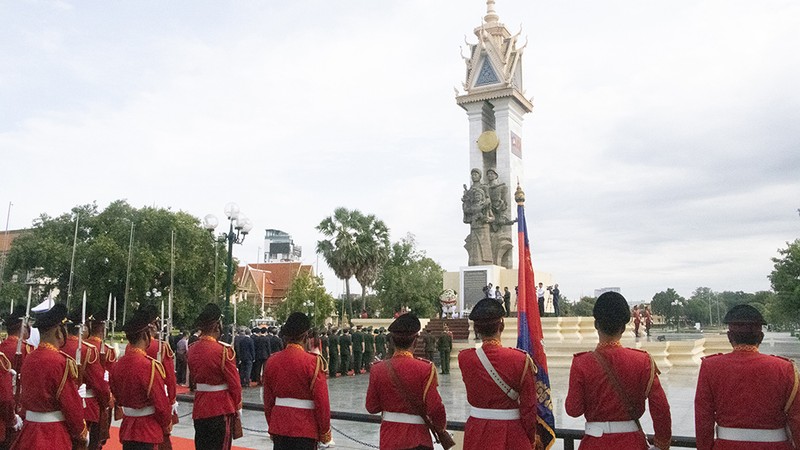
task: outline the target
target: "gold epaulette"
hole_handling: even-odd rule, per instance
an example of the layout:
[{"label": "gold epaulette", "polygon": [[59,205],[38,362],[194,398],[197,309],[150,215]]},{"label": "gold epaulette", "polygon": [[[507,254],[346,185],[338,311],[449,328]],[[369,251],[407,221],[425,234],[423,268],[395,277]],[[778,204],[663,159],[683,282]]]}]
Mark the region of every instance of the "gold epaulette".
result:
[{"label": "gold epaulette", "polygon": [[150,378],[147,391],[148,395],[148,399],[150,396],[150,392],[155,380],[155,375],[157,371],[161,375],[162,380],[166,378],[166,373],[164,368],[162,364],[155,359],[149,356],[147,357],[151,362],[151,371]]},{"label": "gold epaulette", "polygon": [[591,353],[591,351],[586,351],[582,352],[579,352],[574,354],[573,357],[577,357],[588,353]]},{"label": "gold epaulette", "polygon": [[526,360],[523,369],[520,384],[524,381],[527,371],[530,370],[534,379],[535,379],[537,372],[538,374],[538,369],[537,365],[533,362],[532,358],[526,353]]},{"label": "gold epaulette", "polygon": [[88,351],[86,353],[86,364],[93,364],[97,362],[99,357],[99,353],[98,349],[94,345],[84,342],[87,347]]},{"label": "gold epaulette", "polygon": [[30,354],[31,353],[35,350],[35,346],[26,342],[25,341],[26,354]]},{"label": "gold epaulette", "polygon": [[56,398],[59,398],[62,391],[68,380],[78,380],[78,367],[75,359],[63,351],[59,351],[65,358],[65,370],[61,381],[58,389],[56,393]]},{"label": "gold epaulette", "polygon": [[1,352],[0,353],[0,366],[3,370],[8,371],[12,370],[12,365],[9,359]]},{"label": "gold epaulette", "polygon": [[317,377],[320,371],[327,374],[328,372],[327,362],[325,360],[321,355],[315,353],[307,352],[316,356],[316,365],[314,374],[312,378],[310,386],[310,390],[313,392]]},{"label": "gold epaulette", "polygon": [[703,360],[714,357],[719,356],[724,354],[722,353],[715,353],[717,354],[708,355],[701,358]]},{"label": "gold epaulette", "polygon": [[222,342],[218,342],[223,346],[222,357],[222,362],[221,366],[224,368],[226,361],[235,361],[236,357],[235,349],[229,344]]},{"label": "gold epaulette", "polygon": [[435,365],[432,363],[430,363],[431,372],[426,383],[425,389],[424,390],[422,399],[424,403],[425,400],[429,389],[433,383],[433,382],[437,380],[437,373]]},{"label": "gold epaulette", "polygon": [[163,351],[164,356],[170,358],[174,358],[174,353],[170,346],[169,342],[165,341],[162,343],[164,344]]},{"label": "gold epaulette", "polygon": [[116,362],[118,358],[117,359],[117,354],[114,348],[108,344],[104,344],[106,348],[106,361],[109,362]]},{"label": "gold epaulette", "polygon": [[800,375],[797,368],[793,363],[793,376],[794,374],[793,387],[790,396],[786,403],[784,412],[788,414],[791,408],[800,387]]}]

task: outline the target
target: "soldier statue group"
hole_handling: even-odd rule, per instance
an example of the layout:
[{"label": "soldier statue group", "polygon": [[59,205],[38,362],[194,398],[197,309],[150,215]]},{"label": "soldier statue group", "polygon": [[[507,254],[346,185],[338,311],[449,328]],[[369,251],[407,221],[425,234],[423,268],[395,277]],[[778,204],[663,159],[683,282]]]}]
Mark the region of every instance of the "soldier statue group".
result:
[{"label": "soldier statue group", "polygon": [[[41,343],[35,348],[25,342],[29,332],[25,311],[15,311],[4,320],[8,335],[0,347],[0,449],[100,449],[109,438],[112,419],[122,418],[118,436],[125,450],[171,449],[170,434],[177,419],[175,356],[167,342],[157,338],[159,315],[154,307],[140,307],[122,327],[128,343],[121,358],[104,342],[106,315],[70,312],[60,303],[35,317]],[[412,355],[422,326],[412,313],[401,315],[386,330],[367,328],[313,331],[308,316],[295,311],[279,330],[285,349],[274,352],[259,365],[265,417],[275,449],[313,449],[332,446],[328,377],[370,373],[365,408],[371,414],[381,414],[380,449],[433,449],[434,438],[446,449],[454,444],[446,430],[446,411],[438,390],[437,369],[431,360],[439,350],[442,373],[448,373],[452,336],[447,331],[437,340],[427,331],[422,334],[427,360]],[[756,308],[740,304],[729,311],[725,319],[733,352],[706,357],[701,365],[695,399],[695,426],[698,449],[796,450],[800,427],[800,402],[796,401],[800,379],[792,361],[758,352],[764,320]],[[620,339],[632,314],[621,294],[610,292],[598,297],[593,313],[600,342],[594,351],[575,354],[564,407],[568,415],[587,419],[580,449],[669,449],[671,441],[671,413],[655,362],[647,352],[621,347]],[[502,304],[487,297],[476,304],[469,317],[483,345],[461,351],[457,357],[469,406],[463,448],[471,450],[539,449],[543,445],[537,433],[538,403],[537,365],[526,352],[501,345],[505,311]],[[202,450],[230,450],[233,440],[241,436],[242,384],[235,349],[220,340],[223,330],[222,313],[218,305],[208,303],[194,322],[200,336],[188,346],[187,361],[195,392],[193,412],[195,448]],[[655,433],[652,444],[647,441],[639,422],[647,402]]]}]

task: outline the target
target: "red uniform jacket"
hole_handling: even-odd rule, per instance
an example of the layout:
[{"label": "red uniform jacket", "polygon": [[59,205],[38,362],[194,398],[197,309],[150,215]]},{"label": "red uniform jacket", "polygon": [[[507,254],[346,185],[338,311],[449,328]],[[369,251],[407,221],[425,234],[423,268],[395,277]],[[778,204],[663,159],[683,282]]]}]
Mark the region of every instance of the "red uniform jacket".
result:
[{"label": "red uniform jacket", "polygon": [[140,349],[128,346],[125,353],[116,364],[115,369],[111,375],[111,389],[119,406],[139,409],[149,406],[154,406],[155,414],[139,417],[132,417],[124,416],[119,432],[121,441],[133,441],[156,444],[161,443],[171,424],[172,408],[164,389],[164,383],[165,375],[163,366]]},{"label": "red uniform jacket", "polygon": [[[284,351],[277,352],[268,359],[262,376],[264,408],[270,434],[283,436],[312,438],[324,442],[330,441],[330,409],[326,371],[322,357],[316,354],[306,352],[300,345],[289,344]],[[314,401],[315,409],[304,409],[285,406],[275,406],[275,398],[289,398]]]},{"label": "red uniform jacket", "polygon": [[[18,335],[10,335],[0,343],[0,353],[3,353],[14,366],[15,363],[17,344],[19,339]],[[23,340],[23,344],[21,349],[22,355],[22,362],[24,362],[25,357],[33,351],[35,347]],[[20,371],[21,367],[21,362],[19,367],[13,367],[13,370]]]},{"label": "red uniform jacket", "polygon": [[26,421],[11,450],[44,450],[67,449],[72,448],[72,439],[77,439],[86,432],[83,407],[76,385],[78,373],[75,361],[66,354],[57,350],[54,346],[43,343],[26,358],[21,374],[21,406],[27,411],[44,412],[61,411],[66,419],[62,422],[40,423]]},{"label": "red uniform jacket", "polygon": [[0,354],[0,442],[4,441],[6,437],[7,428],[12,428],[15,424],[15,400],[12,386],[13,380],[13,376],[11,372],[12,368],[11,362],[2,354]]},{"label": "red uniform jacket", "polygon": [[[104,377],[105,371],[100,362],[98,350],[95,346],[84,340],[81,352],[81,361],[75,361],[80,365],[82,374],[82,382],[86,384],[86,389],[93,391],[94,397],[85,399],[85,418],[87,422],[92,422],[97,423],[99,420],[100,409],[108,408],[110,401],[110,389]],[[62,350],[66,354],[75,359],[79,340],[77,336],[68,336],[67,341]]]},{"label": "red uniform jacket", "polygon": [[[414,358],[409,355],[395,354],[390,360],[398,376],[409,390],[408,394],[414,398],[421,399],[432,422],[435,426],[443,428],[447,425],[445,409],[437,389],[438,383],[435,366],[430,361]],[[396,412],[417,415],[407,403],[404,396],[395,386],[384,361],[372,366],[366,400],[366,408],[369,413],[388,412]],[[405,449],[421,446],[433,447],[431,435],[425,424],[412,424],[383,421],[380,430],[380,448],[386,450]]]},{"label": "red uniform jacket", "polygon": [[212,392],[204,392],[196,391],[193,412],[193,419],[200,419],[235,413],[242,405],[242,390],[236,362],[235,350],[228,344],[219,342],[211,336],[202,336],[199,340],[190,345],[188,352],[188,365],[194,380],[197,384],[219,385],[227,384],[227,390]]},{"label": "red uniform jacket", "polygon": [[[671,417],[668,403],[658,377],[658,371],[651,357],[647,352],[615,346],[600,347],[598,351],[605,356],[631,402],[636,407],[635,415],[638,419],[644,412],[647,399],[654,427],[656,445],[660,444],[665,445],[671,440]],[[577,417],[583,415],[587,422],[632,421],[627,408],[608,379],[603,368],[597,361],[591,351],[575,354],[570,373],[569,388],[565,403],[565,410],[570,416]],[[600,437],[586,436],[581,440],[580,449],[602,449],[615,448],[635,450],[649,448],[641,432],[604,434]]]},{"label": "red uniform jacket", "polygon": [[[104,370],[110,374],[112,366],[117,362],[117,356],[116,352],[113,347],[108,344],[103,343],[101,339],[97,336],[93,336],[86,339],[89,343],[95,346],[100,354],[100,363]],[[104,347],[103,352],[100,352],[100,349]]]},{"label": "red uniform jacket", "polygon": [[[751,351],[736,350],[730,353],[709,356],[703,360],[699,373],[695,401],[695,426],[698,449],[736,450],[740,449],[759,450],[796,449],[800,443],[800,401],[794,397],[798,395],[798,373],[791,361],[778,357]],[[714,423],[723,427],[753,429],[776,429],[788,426],[794,438],[795,446],[788,443],[751,443],[714,439]]]},{"label": "red uniform jacket", "polygon": [[465,425],[464,450],[512,450],[521,449],[530,450],[535,442],[537,417],[537,397],[535,371],[535,366],[526,352],[517,349],[506,348],[496,345],[484,344],[483,349],[492,365],[503,380],[511,387],[520,394],[518,402],[511,399],[493,380],[481,363],[474,348],[459,352],[458,360],[466,390],[468,403],[476,408],[495,409],[520,409],[520,420],[492,420],[469,417]]},{"label": "red uniform jacket", "polygon": [[[162,352],[161,363],[164,368],[166,375],[165,383],[167,388],[168,397],[171,403],[171,404],[176,402],[176,391],[177,383],[174,359],[174,353],[166,340],[161,343],[161,354]],[[147,350],[147,355],[157,360],[158,360],[159,346],[159,340],[153,339]]]}]

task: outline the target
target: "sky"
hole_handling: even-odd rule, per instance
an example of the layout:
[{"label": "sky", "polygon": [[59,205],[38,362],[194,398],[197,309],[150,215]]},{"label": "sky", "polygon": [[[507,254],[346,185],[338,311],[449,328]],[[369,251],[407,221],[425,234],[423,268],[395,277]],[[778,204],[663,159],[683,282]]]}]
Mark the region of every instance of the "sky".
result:
[{"label": "sky", "polygon": [[[96,202],[101,209],[120,198],[137,207],[156,206],[222,218],[224,205],[233,200],[256,228],[233,254],[243,262],[256,262],[266,228],[286,230],[303,249],[303,262],[317,265],[315,226],[339,205],[374,214],[388,225],[393,241],[413,233],[419,248],[451,272],[467,264],[463,242],[470,229],[461,219],[461,185],[469,182],[468,120],[454,99],[466,73],[460,53],[487,10],[482,0],[224,1],[100,1],[23,0],[0,2],[0,208],[11,229],[26,228],[41,214],[60,215],[75,205]],[[526,213],[536,271],[549,272],[572,301],[601,287],[618,286],[630,302],[645,300],[670,287],[687,298],[696,287],[752,292],[769,289],[768,276],[778,249],[800,236],[800,57],[800,3],[794,1],[680,0],[668,2],[629,0],[546,2],[539,0],[496,0],[500,21],[529,41],[523,57],[525,96],[533,99],[534,111],[524,121]],[[344,288],[321,260],[319,270],[334,295]]]}]

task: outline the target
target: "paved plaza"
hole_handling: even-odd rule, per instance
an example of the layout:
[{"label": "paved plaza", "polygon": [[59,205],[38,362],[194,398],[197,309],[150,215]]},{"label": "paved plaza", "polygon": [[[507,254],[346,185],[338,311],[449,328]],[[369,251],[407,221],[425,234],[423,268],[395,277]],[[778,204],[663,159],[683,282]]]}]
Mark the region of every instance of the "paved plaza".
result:
[{"label": "paved plaza", "polygon": [[[694,431],[693,401],[697,375],[697,370],[682,373],[673,371],[660,377],[671,406],[674,435],[693,436]],[[364,405],[369,375],[328,379],[332,411],[366,413]],[[340,421],[333,421],[333,435],[338,449],[359,449],[372,448],[344,436],[342,432],[358,441],[377,446],[379,425]],[[465,421],[468,413],[464,386],[459,371],[453,370],[452,374],[439,376],[439,391],[446,407],[448,420]],[[584,422],[582,418],[570,418],[564,411],[564,400],[567,391],[569,369],[553,369],[550,374],[555,411],[556,427],[582,430]],[[245,411],[244,417],[245,437],[235,442],[238,446],[257,449],[272,448],[266,432],[267,426],[263,413]],[[800,359],[800,342],[786,333],[767,332],[761,348],[761,352],[779,355],[794,359]],[[184,417],[174,431],[175,435],[192,438],[193,432],[191,417]],[[261,402],[261,388],[245,389],[245,402]],[[652,434],[652,424],[648,414],[644,415],[641,425]],[[184,402],[181,406],[181,414],[189,413],[192,405]],[[560,444],[555,448],[562,448]]]}]

